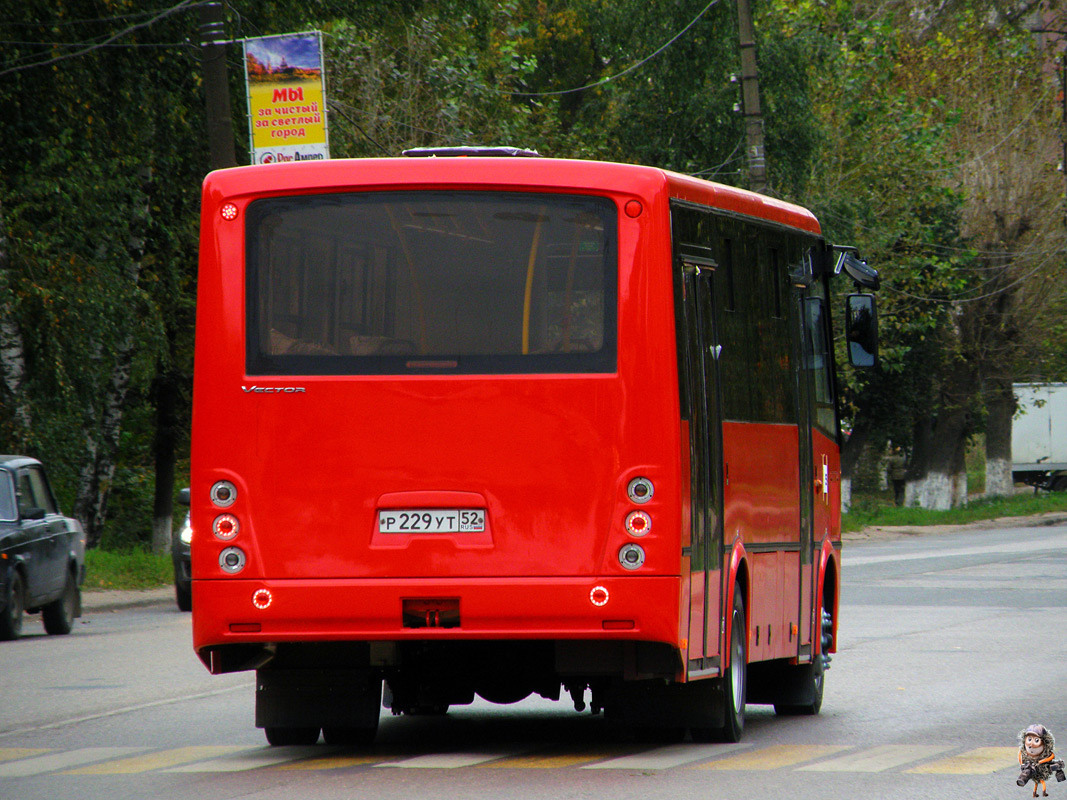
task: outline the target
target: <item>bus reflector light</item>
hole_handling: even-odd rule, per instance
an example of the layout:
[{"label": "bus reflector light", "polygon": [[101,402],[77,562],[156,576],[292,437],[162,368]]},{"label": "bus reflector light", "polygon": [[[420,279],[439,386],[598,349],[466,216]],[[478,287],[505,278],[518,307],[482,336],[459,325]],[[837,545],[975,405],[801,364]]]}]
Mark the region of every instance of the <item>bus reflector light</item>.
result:
[{"label": "bus reflector light", "polygon": [[652,524],[650,516],[642,511],[634,511],[627,516],[625,522],[625,526],[628,533],[633,536],[638,537],[643,536],[650,531]]},{"label": "bus reflector light", "polygon": [[246,557],[243,551],[236,547],[228,547],[221,552],[219,558],[219,564],[223,571],[229,574],[234,574],[238,573],[244,569],[246,562]]},{"label": "bus reflector light", "polygon": [[226,203],[220,208],[220,213],[223,219],[230,221],[234,220],[238,215],[238,207],[233,203]]},{"label": "bus reflector light", "polygon": [[631,501],[637,504],[644,504],[651,500],[654,493],[654,487],[650,480],[643,477],[639,477],[634,479],[628,484],[627,491],[628,496]]},{"label": "bus reflector light", "polygon": [[603,630],[631,630],[635,628],[635,622],[632,620],[604,620],[602,624]]},{"label": "bus reflector light", "polygon": [[620,565],[624,568],[630,570],[635,570],[641,567],[645,561],[645,552],[641,546],[636,544],[627,544],[620,549],[618,556]]},{"label": "bus reflector light", "polygon": [[240,525],[238,519],[231,514],[223,514],[215,518],[212,526],[214,535],[221,540],[228,541],[236,537],[240,529]]},{"label": "bus reflector light", "polygon": [[264,610],[268,608],[272,604],[273,598],[272,594],[267,588],[260,588],[254,592],[252,599],[252,603],[257,609]]},{"label": "bus reflector light", "polygon": [[230,481],[218,481],[211,487],[211,499],[214,505],[220,508],[225,508],[231,506],[236,499],[237,495],[236,487]]},{"label": "bus reflector light", "polygon": [[229,628],[230,632],[237,633],[257,633],[261,632],[261,623],[230,623]]},{"label": "bus reflector light", "polygon": [[590,593],[590,600],[593,605],[597,607],[603,607],[608,603],[610,595],[606,587],[598,585],[593,588]]}]

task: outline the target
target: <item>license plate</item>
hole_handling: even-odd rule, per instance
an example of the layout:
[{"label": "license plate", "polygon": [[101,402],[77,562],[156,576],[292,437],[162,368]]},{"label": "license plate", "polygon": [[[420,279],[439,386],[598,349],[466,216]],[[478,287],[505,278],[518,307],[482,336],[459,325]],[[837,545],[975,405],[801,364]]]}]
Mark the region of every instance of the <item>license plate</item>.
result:
[{"label": "license plate", "polygon": [[485,531],[485,509],[418,509],[416,510],[380,510],[378,516],[379,532],[384,533],[450,533],[481,532]]}]

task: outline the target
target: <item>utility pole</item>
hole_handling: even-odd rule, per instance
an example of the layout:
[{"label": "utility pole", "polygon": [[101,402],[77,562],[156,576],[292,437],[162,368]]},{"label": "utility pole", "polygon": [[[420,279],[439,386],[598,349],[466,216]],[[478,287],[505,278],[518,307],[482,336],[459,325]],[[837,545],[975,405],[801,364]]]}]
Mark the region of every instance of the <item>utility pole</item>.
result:
[{"label": "utility pole", "polygon": [[224,10],[222,0],[212,0],[201,4],[199,14],[203,77],[205,93],[207,128],[210,156],[211,170],[237,166],[226,62],[226,38],[224,24]]},{"label": "utility pole", "polygon": [[737,0],[739,23],[739,42],[741,61],[743,111],[746,131],[746,147],[750,186],[753,191],[762,192],[766,189],[766,171],[763,138],[763,123],[760,106],[753,22],[749,0]]}]

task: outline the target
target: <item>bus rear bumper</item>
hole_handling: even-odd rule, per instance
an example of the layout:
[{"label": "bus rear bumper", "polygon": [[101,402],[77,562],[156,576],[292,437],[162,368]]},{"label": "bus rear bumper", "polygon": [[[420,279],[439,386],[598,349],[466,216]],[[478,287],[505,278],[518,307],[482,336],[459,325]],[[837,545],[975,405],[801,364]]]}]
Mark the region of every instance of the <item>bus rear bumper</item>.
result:
[{"label": "bus rear bumper", "polygon": [[286,642],[343,641],[596,639],[663,642],[679,648],[681,604],[679,577],[624,577],[609,578],[404,580],[368,579],[336,580],[193,580],[193,636],[195,649],[204,657],[204,650],[227,645]]}]

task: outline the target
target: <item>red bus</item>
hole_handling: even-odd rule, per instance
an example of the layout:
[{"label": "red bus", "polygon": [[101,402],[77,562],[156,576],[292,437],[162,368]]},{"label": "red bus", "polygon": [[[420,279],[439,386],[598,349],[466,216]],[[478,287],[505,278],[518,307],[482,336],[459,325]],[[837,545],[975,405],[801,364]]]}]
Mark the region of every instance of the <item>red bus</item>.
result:
[{"label": "red bus", "polygon": [[[877,282],[849,253],[835,259],[811,213],[785,202],[654,168],[487,152],[471,156],[322,161],[229,169],[210,174],[204,183],[196,339],[191,493],[194,648],[211,673],[257,670],[256,721],[271,743],[369,743],[382,713],[443,713],[476,697],[507,704],[533,694],[572,701],[627,723],[737,741],[747,703],[773,704],[781,713],[817,713],[827,655],[835,650],[840,570],[839,430],[834,392],[829,282],[842,263],[859,285]],[[855,295],[853,351],[872,355],[873,299]]]}]

